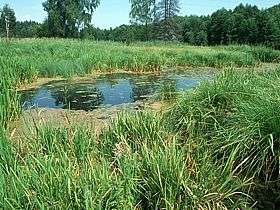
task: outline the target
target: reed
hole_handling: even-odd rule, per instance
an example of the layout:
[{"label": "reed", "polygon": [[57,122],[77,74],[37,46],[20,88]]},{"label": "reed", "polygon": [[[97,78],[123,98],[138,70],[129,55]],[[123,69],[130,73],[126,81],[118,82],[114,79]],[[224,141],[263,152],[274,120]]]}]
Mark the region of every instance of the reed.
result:
[{"label": "reed", "polygon": [[[9,43],[0,42],[0,180],[0,208],[7,209],[215,209],[250,209],[258,201],[257,207],[270,209],[279,203],[279,142],[280,135],[279,94],[280,70],[263,71],[237,70],[233,67],[255,66],[262,62],[278,62],[280,52],[261,47],[237,46],[196,47],[167,43],[136,43],[129,46],[119,43],[50,39],[28,40],[14,40]],[[154,113],[149,111],[127,112],[122,113],[99,135],[85,124],[70,123],[66,125],[55,126],[51,124],[39,123],[29,129],[26,134],[12,138],[7,130],[10,121],[15,120],[20,113],[19,97],[16,90],[17,85],[30,82],[39,77],[47,77],[82,75],[90,74],[99,71],[111,71],[121,69],[138,72],[147,71],[158,71],[164,66],[191,66],[232,67],[222,72],[214,79],[203,83],[195,89],[181,94],[173,94],[174,86],[162,86],[161,99],[173,101],[174,105],[164,114]]]},{"label": "reed", "polygon": [[6,128],[8,124],[8,123],[17,118],[20,112],[20,108],[19,97],[15,88],[17,84],[16,72],[1,59],[0,60],[0,112],[0,127],[2,127]]},{"label": "reed", "polygon": [[8,59],[7,64],[17,69],[19,80],[28,82],[38,77],[49,77],[62,76],[67,77],[75,75],[81,76],[99,71],[113,71],[120,69],[137,72],[150,71],[159,71],[161,67],[168,66],[216,67],[220,68],[227,67],[248,67],[257,65],[263,62],[276,62],[279,60],[280,52],[264,47],[234,46],[200,47],[187,46],[182,44],[146,43],[136,43],[129,46],[123,44],[111,42],[101,42],[55,39],[28,39],[24,40],[13,40],[10,44],[0,41],[0,46],[1,58]]},{"label": "reed", "polygon": [[[200,140],[193,144],[201,144],[201,138],[207,141],[207,146],[217,164],[226,167],[228,166],[228,161],[234,161],[231,170],[238,173],[240,177],[251,177],[256,184],[254,190],[258,193],[255,195],[253,191],[251,196],[257,196],[259,192],[263,200],[258,200],[261,207],[263,201],[272,200],[271,203],[277,203],[279,194],[278,192],[279,168],[279,146],[277,142],[280,136],[279,134],[280,116],[278,111],[279,107],[279,69],[266,72],[237,72],[233,70],[229,70],[217,77],[214,81],[206,82],[193,92],[189,92],[179,99],[175,106],[171,110],[167,117],[171,122],[172,127],[183,136],[184,141],[189,141],[188,138]],[[275,192],[266,197],[261,191],[268,190]]]},{"label": "reed", "polygon": [[115,122],[98,137],[87,126],[72,124],[56,127],[49,124],[37,124],[35,128],[30,128],[28,134],[21,137],[26,146],[24,151],[14,144],[3,134],[0,139],[1,147],[1,159],[0,176],[1,180],[0,207],[6,209],[12,209],[16,208],[23,209],[53,208],[58,209],[113,209],[192,209],[205,208],[216,209],[236,207],[244,208],[250,204],[249,200],[243,189],[250,184],[249,180],[239,178],[231,175],[221,167],[212,167],[215,165],[207,148],[192,144],[183,144],[178,135],[172,134],[166,129],[161,117],[153,113],[145,111],[132,116],[130,112],[121,114]]}]

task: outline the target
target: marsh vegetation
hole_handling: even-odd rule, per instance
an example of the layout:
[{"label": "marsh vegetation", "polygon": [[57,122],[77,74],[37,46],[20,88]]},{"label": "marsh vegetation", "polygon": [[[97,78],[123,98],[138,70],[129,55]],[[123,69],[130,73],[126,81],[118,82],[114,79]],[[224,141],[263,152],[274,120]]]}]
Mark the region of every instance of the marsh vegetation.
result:
[{"label": "marsh vegetation", "polygon": [[[0,92],[0,120],[1,124],[0,141],[0,206],[4,209],[135,209],[233,209],[276,208],[279,203],[279,130],[280,120],[279,109],[280,93],[279,86],[280,70],[278,66],[280,52],[266,47],[233,46],[197,47],[168,43],[138,43],[128,46],[120,43],[49,39],[40,40],[15,40],[9,43],[0,42]],[[136,111],[123,111],[113,118],[107,126],[97,132],[86,122],[78,122],[65,114],[65,123],[51,123],[43,121],[34,121],[18,136],[15,123],[21,116],[20,94],[16,91],[18,87],[44,77],[64,77],[68,79],[77,76],[87,76],[98,73],[106,73],[122,71],[137,73],[160,72],[166,67],[215,67],[216,76],[210,80],[204,81],[194,89],[174,94],[174,84],[161,86],[160,100],[168,100],[168,105],[162,111],[154,111],[147,109]],[[270,68],[263,70],[264,63],[270,63]]]},{"label": "marsh vegetation", "polygon": [[[99,0],[44,0],[41,9],[45,11],[45,19],[40,23],[33,21],[19,21],[16,17],[27,18],[6,4],[0,10],[0,209],[156,209],[180,210],[279,209],[280,203],[280,65],[280,4],[272,6],[272,1],[265,1],[266,8],[260,9],[256,6],[239,4],[235,9],[224,9],[232,6],[229,1],[224,1],[226,7],[206,16],[181,16],[186,8],[181,8],[181,0],[134,0],[114,2],[107,1],[111,8],[117,5],[122,9],[116,14],[107,10],[102,22],[122,16],[126,6],[130,7],[130,24],[108,29],[97,28],[91,17],[103,2]],[[27,14],[33,14],[32,9],[39,15],[40,6],[31,1],[22,1],[13,2],[14,8],[28,8]],[[188,9],[193,15],[196,5],[191,2]],[[207,10],[216,10],[216,4],[210,4]],[[198,2],[199,8],[203,8],[202,1]]]}]

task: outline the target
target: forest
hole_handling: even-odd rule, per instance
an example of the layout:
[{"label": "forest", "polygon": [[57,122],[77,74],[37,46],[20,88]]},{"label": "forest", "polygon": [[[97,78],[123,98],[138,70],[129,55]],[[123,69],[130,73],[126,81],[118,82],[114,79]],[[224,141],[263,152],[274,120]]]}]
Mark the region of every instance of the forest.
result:
[{"label": "forest", "polygon": [[94,21],[91,21],[93,13],[100,3],[98,0],[92,1],[87,5],[75,5],[77,1],[66,0],[60,1],[48,0],[42,4],[47,16],[43,23],[38,23],[34,21],[17,21],[13,9],[6,5],[1,9],[0,32],[1,36],[6,36],[5,23],[5,17],[8,16],[10,20],[10,35],[17,38],[46,37],[73,38],[112,41],[119,41],[129,43],[135,41],[152,41],[159,40],[183,42],[192,45],[214,45],[243,44],[264,45],[278,49],[280,48],[280,4],[267,9],[260,9],[256,6],[246,4],[246,5],[241,4],[232,10],[222,8],[207,16],[199,16],[193,15],[179,16],[180,8],[180,3],[178,0],[174,1],[160,0],[162,1],[147,0],[143,1],[135,0],[130,1],[130,25],[121,25],[115,28],[103,29],[94,27]]}]

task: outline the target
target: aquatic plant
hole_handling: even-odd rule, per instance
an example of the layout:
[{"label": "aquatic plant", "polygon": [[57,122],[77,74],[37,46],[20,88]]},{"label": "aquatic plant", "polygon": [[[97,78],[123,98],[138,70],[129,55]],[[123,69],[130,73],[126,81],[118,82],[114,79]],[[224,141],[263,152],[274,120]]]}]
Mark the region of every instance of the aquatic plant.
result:
[{"label": "aquatic plant", "polygon": [[176,82],[173,81],[175,80],[166,80],[168,81],[164,81],[160,86],[158,91],[157,92],[156,97],[160,100],[165,100],[169,101],[176,98],[178,95],[178,90],[176,88]]}]

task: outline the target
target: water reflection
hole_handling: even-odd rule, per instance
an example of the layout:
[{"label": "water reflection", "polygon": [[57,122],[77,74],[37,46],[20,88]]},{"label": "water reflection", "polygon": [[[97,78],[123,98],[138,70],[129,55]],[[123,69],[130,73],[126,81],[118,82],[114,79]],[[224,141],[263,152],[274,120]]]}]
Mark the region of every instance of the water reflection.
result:
[{"label": "water reflection", "polygon": [[142,100],[147,98],[153,93],[155,93],[158,88],[160,84],[161,80],[160,76],[154,76],[148,75],[150,76],[143,76],[141,80],[131,80],[132,91],[132,95],[131,96],[134,101],[137,101]]},{"label": "water reflection", "polygon": [[102,104],[104,100],[104,97],[101,91],[94,86],[90,84],[84,84],[76,85],[71,84],[63,87],[64,88],[58,89],[55,86],[51,92],[52,98],[56,99],[55,104],[55,105],[59,107],[62,106],[62,108],[68,108],[76,110],[86,110],[86,111],[94,109]]},{"label": "water reflection", "polygon": [[24,109],[35,107],[58,108],[89,111],[101,106],[109,106],[135,102],[146,99],[160,90],[162,86],[171,86],[173,87],[172,91],[183,90],[194,87],[202,80],[209,77],[207,76],[190,75],[185,73],[174,73],[170,74],[166,73],[161,75],[142,75],[120,74],[103,75],[94,80],[89,80],[81,82],[74,82],[70,83],[66,81],[51,82],[34,90],[24,91],[21,92],[22,96],[22,105]]}]

